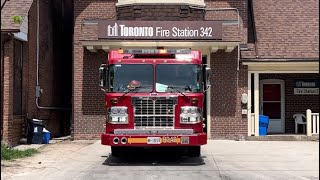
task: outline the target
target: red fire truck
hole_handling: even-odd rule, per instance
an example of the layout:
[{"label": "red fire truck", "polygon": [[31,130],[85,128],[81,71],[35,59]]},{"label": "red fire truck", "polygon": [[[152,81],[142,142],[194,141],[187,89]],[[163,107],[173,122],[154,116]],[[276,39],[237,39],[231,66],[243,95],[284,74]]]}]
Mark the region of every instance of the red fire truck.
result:
[{"label": "red fire truck", "polygon": [[201,150],[200,146],[207,143],[207,135],[203,130],[205,126],[204,121],[206,114],[204,114],[205,103],[204,98],[205,91],[210,87],[209,79],[210,69],[206,64],[202,64],[202,55],[200,51],[192,51],[188,49],[129,49],[127,50],[121,49],[116,51],[112,49],[109,53],[107,63],[102,65],[99,69],[100,81],[100,85],[105,94],[106,119],[105,132],[101,136],[101,144],[111,146],[112,156],[120,156],[123,151],[131,147],[180,147],[186,151],[187,155],[195,157],[200,155]]}]

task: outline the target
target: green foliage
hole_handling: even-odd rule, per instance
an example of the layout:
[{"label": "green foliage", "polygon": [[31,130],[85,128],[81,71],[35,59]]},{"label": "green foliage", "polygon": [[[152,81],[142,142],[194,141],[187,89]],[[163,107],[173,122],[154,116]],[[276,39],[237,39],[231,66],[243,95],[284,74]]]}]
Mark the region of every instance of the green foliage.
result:
[{"label": "green foliage", "polygon": [[14,149],[9,148],[2,143],[1,144],[1,160],[9,160],[16,159],[20,158],[27,157],[31,156],[37,153],[39,153],[39,151],[35,149],[20,150]]},{"label": "green foliage", "polygon": [[16,16],[12,16],[12,19],[14,23],[20,24],[22,22],[23,18],[21,16],[15,15]]}]

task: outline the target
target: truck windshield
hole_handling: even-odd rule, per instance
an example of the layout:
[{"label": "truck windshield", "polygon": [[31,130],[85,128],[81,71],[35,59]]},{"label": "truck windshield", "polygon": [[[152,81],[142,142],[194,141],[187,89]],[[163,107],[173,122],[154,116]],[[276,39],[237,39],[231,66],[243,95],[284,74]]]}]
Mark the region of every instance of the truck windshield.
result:
[{"label": "truck windshield", "polygon": [[156,66],[156,91],[159,92],[170,92],[172,91],[177,90],[181,92],[201,92],[202,90],[201,66],[193,64],[160,64]]},{"label": "truck windshield", "polygon": [[109,66],[109,74],[110,88],[110,92],[127,92],[131,89],[128,89],[130,82],[135,81],[141,82],[140,83],[140,87],[135,90],[134,92],[152,92],[153,90],[153,66],[150,64],[114,64]]}]

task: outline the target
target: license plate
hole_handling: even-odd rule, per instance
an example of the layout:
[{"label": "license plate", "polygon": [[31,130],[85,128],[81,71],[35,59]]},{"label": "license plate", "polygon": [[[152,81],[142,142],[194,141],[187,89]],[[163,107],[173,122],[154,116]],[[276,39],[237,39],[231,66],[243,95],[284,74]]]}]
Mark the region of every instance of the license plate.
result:
[{"label": "license plate", "polygon": [[189,144],[189,137],[181,137],[181,144]]},{"label": "license plate", "polygon": [[177,141],[177,137],[163,137],[162,139],[162,143],[176,143],[180,142],[180,138],[178,142]]},{"label": "license plate", "polygon": [[161,138],[159,137],[148,137],[147,140],[147,144],[161,144]]}]

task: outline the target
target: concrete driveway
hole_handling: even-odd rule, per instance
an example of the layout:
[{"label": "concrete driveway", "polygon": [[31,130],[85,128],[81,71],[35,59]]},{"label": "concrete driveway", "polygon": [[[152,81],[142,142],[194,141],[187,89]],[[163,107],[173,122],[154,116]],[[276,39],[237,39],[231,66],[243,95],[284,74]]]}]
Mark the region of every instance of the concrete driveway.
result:
[{"label": "concrete driveway", "polygon": [[191,158],[174,156],[169,158],[164,154],[156,154],[146,151],[141,154],[132,153],[129,157],[121,159],[110,156],[110,148],[105,146],[100,145],[100,142],[91,143],[86,141],[67,141],[55,144],[51,144],[46,146],[42,149],[42,153],[34,157],[8,163],[2,163],[1,169],[2,173],[2,179],[24,180],[29,179],[42,179],[49,180],[54,179],[69,180],[74,179],[79,180],[96,179],[119,180],[166,180],[170,179],[179,180],[212,180],[216,179],[231,180],[238,180],[261,179],[272,180],[319,179],[319,142],[283,141],[284,142],[267,141],[242,141],[210,140],[206,146],[203,146],[201,158]]}]

